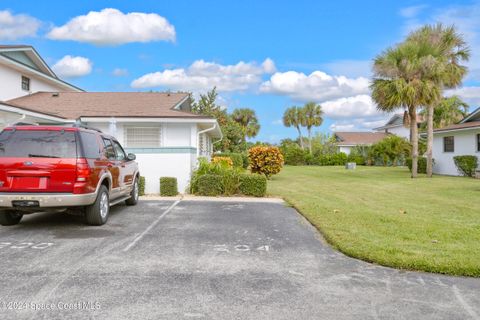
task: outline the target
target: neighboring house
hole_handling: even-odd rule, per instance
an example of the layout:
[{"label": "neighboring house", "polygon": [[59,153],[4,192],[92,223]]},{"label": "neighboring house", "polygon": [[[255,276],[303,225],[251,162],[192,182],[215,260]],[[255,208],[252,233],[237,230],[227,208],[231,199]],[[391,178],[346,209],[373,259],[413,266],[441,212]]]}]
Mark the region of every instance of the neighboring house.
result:
[{"label": "neighboring house", "polygon": [[38,92],[33,94],[0,103],[0,112],[11,119],[42,124],[52,123],[59,124],[78,123],[97,128],[116,137],[126,150],[137,155],[141,175],[146,177],[146,193],[159,193],[159,178],[163,176],[177,177],[180,192],[186,191],[191,173],[195,167],[199,156],[209,157],[213,150],[213,143],[221,139],[222,135],[216,119],[191,113],[191,102],[188,93],[118,92]]},{"label": "neighboring house", "polygon": [[388,133],[376,132],[335,132],[334,136],[337,142],[336,144],[338,147],[340,152],[344,152],[348,155],[354,147],[363,145],[364,146],[369,146],[380,141],[389,135]]},{"label": "neighboring house", "polygon": [[401,137],[408,139],[410,139],[410,130],[408,124],[406,127],[405,123],[404,114],[395,114],[388,120],[386,124],[380,127],[372,129],[375,130],[373,131],[394,134]]},{"label": "neighboring house", "polygon": [[460,123],[434,130],[433,151],[434,164],[433,171],[438,174],[453,175],[459,175],[456,167],[454,163],[453,157],[459,155],[474,155],[480,158],[480,108],[478,108],[464,119]]},{"label": "neighboring house", "polygon": [[36,51],[33,47],[22,45],[0,45],[0,101],[3,101],[26,95],[40,91],[75,91],[79,92],[83,90],[72,85],[58,78]]}]

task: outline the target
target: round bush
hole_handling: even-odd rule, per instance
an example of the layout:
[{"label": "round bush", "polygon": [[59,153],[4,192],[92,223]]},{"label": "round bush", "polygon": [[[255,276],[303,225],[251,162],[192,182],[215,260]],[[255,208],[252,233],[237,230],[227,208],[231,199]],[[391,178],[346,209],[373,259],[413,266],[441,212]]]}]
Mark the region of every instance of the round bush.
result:
[{"label": "round bush", "polygon": [[453,157],[455,165],[456,165],[457,169],[462,175],[470,177],[474,177],[478,166],[478,159],[476,156],[470,155],[463,155],[461,156],[457,156]]},{"label": "round bush", "polygon": [[221,175],[209,174],[205,174],[198,177],[197,186],[197,194],[205,196],[217,196],[223,194],[223,179]]},{"label": "round bush", "polygon": [[264,146],[257,146],[249,149],[249,153],[250,169],[252,173],[257,173],[264,174],[268,178],[272,175],[279,173],[283,166],[284,160],[283,156],[278,147]]}]

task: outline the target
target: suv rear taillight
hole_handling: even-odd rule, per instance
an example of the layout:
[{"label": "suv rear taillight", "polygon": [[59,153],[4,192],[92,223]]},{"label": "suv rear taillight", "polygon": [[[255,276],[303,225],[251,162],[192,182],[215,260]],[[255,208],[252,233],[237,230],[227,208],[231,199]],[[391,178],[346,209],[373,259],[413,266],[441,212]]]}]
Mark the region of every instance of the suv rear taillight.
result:
[{"label": "suv rear taillight", "polygon": [[91,170],[86,159],[84,158],[78,158],[76,164],[76,182],[86,182],[91,174]]}]

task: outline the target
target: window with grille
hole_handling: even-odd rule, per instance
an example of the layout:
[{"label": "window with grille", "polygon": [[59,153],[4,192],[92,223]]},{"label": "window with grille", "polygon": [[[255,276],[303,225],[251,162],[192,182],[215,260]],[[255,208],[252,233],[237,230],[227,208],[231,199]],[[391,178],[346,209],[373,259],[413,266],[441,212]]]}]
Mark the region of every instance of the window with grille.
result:
[{"label": "window with grille", "polygon": [[480,134],[477,134],[476,138],[477,136],[477,151],[480,152]]},{"label": "window with grille", "polygon": [[443,138],[444,146],[444,152],[454,152],[454,136],[447,136]]},{"label": "window with grille", "polygon": [[124,132],[125,140],[125,146],[128,148],[153,148],[161,146],[161,127],[125,127],[125,134]]},{"label": "window with grille", "polygon": [[30,79],[28,77],[22,76],[21,80],[21,84],[22,90],[29,91],[30,89]]}]

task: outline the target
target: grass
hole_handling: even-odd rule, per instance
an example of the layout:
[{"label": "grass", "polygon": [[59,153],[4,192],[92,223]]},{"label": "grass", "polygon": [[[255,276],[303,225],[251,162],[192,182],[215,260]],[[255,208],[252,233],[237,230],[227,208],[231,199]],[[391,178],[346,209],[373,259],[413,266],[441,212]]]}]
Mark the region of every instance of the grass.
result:
[{"label": "grass", "polygon": [[268,186],[268,193],[281,196],[299,210],[312,224],[318,228],[331,245],[349,256],[391,267],[455,275],[460,275],[480,277],[480,180],[470,178],[438,176],[429,179],[422,175],[417,179],[411,179],[407,168],[359,167],[353,171],[338,167],[301,166],[297,167],[288,166],[278,175],[273,177]]}]

